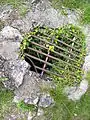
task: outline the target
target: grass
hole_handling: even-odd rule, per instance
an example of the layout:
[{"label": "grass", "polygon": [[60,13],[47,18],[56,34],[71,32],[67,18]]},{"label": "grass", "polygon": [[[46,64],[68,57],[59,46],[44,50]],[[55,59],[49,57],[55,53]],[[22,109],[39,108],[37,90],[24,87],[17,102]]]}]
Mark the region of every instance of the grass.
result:
[{"label": "grass", "polygon": [[63,0],[63,3],[62,0],[49,0],[52,2],[52,6],[57,9],[61,9],[63,5],[65,7],[73,10],[74,9],[78,9],[82,11],[81,20],[82,23],[85,24],[90,24],[90,0]]},{"label": "grass", "polygon": [[[55,103],[55,106],[47,109],[45,110],[47,118],[50,119],[48,118],[52,118],[52,120],[90,120],[90,85],[89,88],[86,94],[82,96],[82,98],[78,101],[74,102],[67,99],[67,97],[63,95],[62,89],[63,89],[61,85],[58,84],[56,90],[53,91],[53,90],[50,91],[51,95],[54,99]],[[87,76],[89,76],[88,79],[89,77],[89,81],[90,83],[90,74]]]},{"label": "grass", "polygon": [[21,16],[25,16],[26,12],[27,14],[28,8],[25,4],[25,1],[27,0],[0,0],[0,5],[10,5],[14,8],[18,10]]},{"label": "grass", "polygon": [[7,4],[7,5],[11,5],[15,8],[19,7],[25,0],[20,1],[22,0],[0,0],[0,4],[2,5]]},{"label": "grass", "polygon": [[8,113],[11,105],[12,103],[13,98],[14,96],[12,91],[8,90],[6,90],[3,86],[1,82],[0,83],[0,120],[3,120],[4,119],[4,115]]},{"label": "grass", "polygon": [[23,102],[25,101],[19,101],[21,102],[17,103],[17,107],[22,110],[25,111],[35,111],[36,110],[36,106],[32,104],[27,104]]}]

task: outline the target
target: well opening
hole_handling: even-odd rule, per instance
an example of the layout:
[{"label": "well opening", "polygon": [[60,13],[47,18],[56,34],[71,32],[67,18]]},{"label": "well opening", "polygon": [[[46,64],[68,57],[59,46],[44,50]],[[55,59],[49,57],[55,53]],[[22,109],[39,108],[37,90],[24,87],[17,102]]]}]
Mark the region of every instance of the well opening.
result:
[{"label": "well opening", "polygon": [[79,28],[72,25],[67,25],[60,28],[56,28],[56,29],[45,27],[46,26],[42,27],[38,26],[34,28],[31,32],[26,35],[25,36],[21,44],[20,49],[20,53],[22,57],[24,55],[26,61],[31,65],[31,69],[30,70],[40,73],[41,77],[42,76],[45,74],[46,74],[53,78],[62,78],[72,80],[71,84],[72,83],[79,83],[81,79],[82,74],[82,68],[84,60],[85,52],[85,38],[83,34]]}]

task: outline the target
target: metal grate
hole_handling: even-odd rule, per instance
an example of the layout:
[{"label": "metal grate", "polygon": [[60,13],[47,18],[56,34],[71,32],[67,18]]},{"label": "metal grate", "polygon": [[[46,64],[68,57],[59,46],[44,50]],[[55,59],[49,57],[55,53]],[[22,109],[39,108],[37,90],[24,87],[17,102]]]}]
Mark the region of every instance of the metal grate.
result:
[{"label": "metal grate", "polygon": [[[56,72],[52,70],[54,68],[58,70],[56,71],[65,71],[72,76],[75,77],[74,71],[75,72],[77,70],[81,70],[82,66],[82,63],[83,57],[82,60],[80,56],[82,53],[82,49],[81,38],[76,34],[70,31],[67,31],[64,35],[63,31],[58,37],[57,35],[58,29],[51,29],[47,31],[49,32],[45,32],[46,28],[44,27],[38,27],[38,31],[36,28],[31,31],[30,35],[28,35],[27,39],[29,43],[29,45],[25,51],[24,51],[26,59],[28,59],[31,63],[31,64],[35,71],[39,71],[39,72],[42,77],[44,73],[51,74],[61,77],[64,77],[63,73],[60,74],[60,72]],[[79,64],[78,66],[78,61],[81,62],[80,66]],[[53,48],[53,50],[50,50],[50,47]],[[57,64],[60,63],[59,65]],[[52,33],[53,31],[53,35]],[[68,35],[69,33],[69,37]]]}]

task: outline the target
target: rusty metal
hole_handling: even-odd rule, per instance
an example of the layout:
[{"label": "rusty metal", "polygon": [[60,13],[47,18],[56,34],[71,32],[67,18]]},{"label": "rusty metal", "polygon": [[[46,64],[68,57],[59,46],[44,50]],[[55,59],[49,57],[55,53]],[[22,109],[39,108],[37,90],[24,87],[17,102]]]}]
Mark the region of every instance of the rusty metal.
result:
[{"label": "rusty metal", "polygon": [[[81,51],[71,46],[60,40],[55,38],[57,41],[66,46],[73,49],[74,50],[78,52],[82,52]],[[32,35],[32,37],[36,38],[44,42],[46,42],[50,44],[52,44],[47,41],[45,40],[47,39],[41,38],[43,36],[38,36]],[[57,46],[55,44],[52,45]],[[59,47],[58,45],[57,47]]]},{"label": "rusty metal", "polygon": [[[79,53],[80,55],[81,51],[79,49],[75,48],[75,45],[80,48],[81,46],[81,44],[76,42],[77,39],[80,39],[77,37],[78,38],[74,37],[73,39],[69,38],[66,36],[64,36],[64,38],[68,39],[71,43],[71,45],[70,45],[64,41],[63,42],[63,35],[61,39],[57,39],[47,34],[43,34],[46,36],[34,35],[29,36],[32,37],[36,39],[36,41],[29,41],[31,45],[26,49],[30,52],[29,53],[25,52],[25,56],[31,59],[32,59],[31,61],[34,67],[36,72],[38,71],[36,70],[41,70],[41,76],[43,76],[44,72],[51,74],[53,74],[60,77],[65,77],[61,74],[51,72],[53,71],[47,70],[48,65],[49,67],[50,65],[50,68],[54,67],[60,70],[64,70],[63,71],[68,69],[68,65],[69,66],[72,72],[69,73],[71,75],[74,77],[75,77],[74,72],[76,70],[80,70],[81,68],[81,66],[77,66],[77,60],[80,59]],[[50,60],[55,60],[56,62],[60,62],[62,66],[63,63],[66,66],[63,68],[64,67],[55,66],[53,63],[50,63]],[[58,50],[59,51],[53,50],[55,51],[49,51],[49,49],[47,46],[46,48],[46,44],[56,47],[54,48]],[[35,54],[43,55],[45,59],[39,58],[37,56],[30,54],[31,51]],[[34,60],[38,61],[38,63],[40,62],[44,65],[42,66],[36,65],[33,60]],[[58,43],[59,42],[61,46],[57,45],[54,43],[53,42],[54,39],[56,39]],[[38,49],[35,49],[35,48],[31,46],[33,45],[37,47],[41,47],[39,48],[43,49],[43,51]],[[49,40],[53,40],[48,42],[47,37],[51,39]],[[63,44],[64,48],[62,46]],[[47,53],[45,52],[46,50],[47,52]],[[68,72],[66,73],[68,74]]]},{"label": "rusty metal", "polygon": [[[69,51],[65,49],[61,48],[61,47],[51,43],[46,40],[43,41],[47,43],[50,45],[52,45],[58,49],[63,50],[63,51],[68,53],[78,58],[79,58],[79,56],[73,53],[72,53]],[[31,41],[28,41],[35,45],[42,47],[45,49],[49,49],[44,46]],[[53,52],[55,52],[54,50]]]}]

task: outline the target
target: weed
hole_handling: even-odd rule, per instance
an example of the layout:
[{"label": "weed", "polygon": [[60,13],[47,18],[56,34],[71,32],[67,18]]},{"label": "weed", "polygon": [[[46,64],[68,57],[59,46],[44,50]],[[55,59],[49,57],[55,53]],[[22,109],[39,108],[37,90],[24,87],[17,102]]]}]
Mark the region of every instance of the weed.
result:
[{"label": "weed", "polygon": [[17,103],[17,107],[22,110],[25,111],[35,111],[36,110],[36,106],[32,104],[27,104],[23,102],[25,101],[19,101],[21,102]]}]

